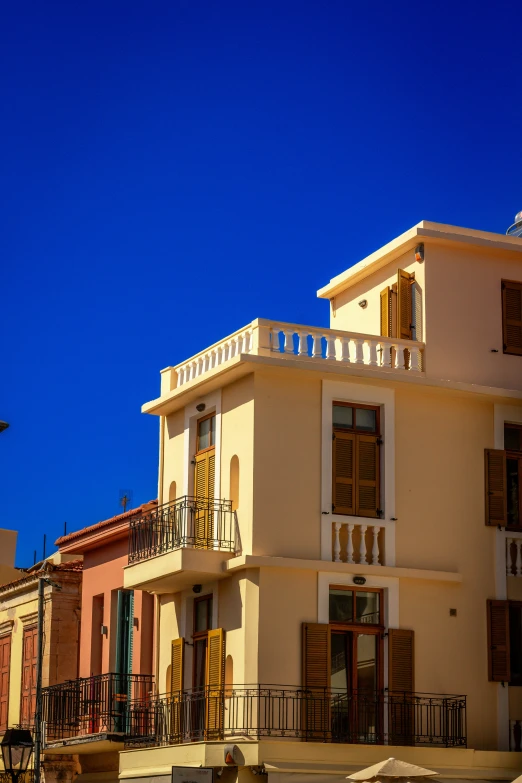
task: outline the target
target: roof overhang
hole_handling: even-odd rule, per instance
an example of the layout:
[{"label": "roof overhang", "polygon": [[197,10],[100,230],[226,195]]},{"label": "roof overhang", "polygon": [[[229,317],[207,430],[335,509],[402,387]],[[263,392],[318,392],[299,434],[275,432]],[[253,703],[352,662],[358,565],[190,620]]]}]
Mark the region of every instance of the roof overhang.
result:
[{"label": "roof overhang", "polygon": [[413,250],[418,243],[425,240],[441,244],[464,244],[484,249],[522,253],[522,238],[425,221],[422,221],[416,225],[345,271],[330,280],[327,285],[318,290],[317,294],[318,298],[331,299],[338,294],[384,266],[409,250]]}]

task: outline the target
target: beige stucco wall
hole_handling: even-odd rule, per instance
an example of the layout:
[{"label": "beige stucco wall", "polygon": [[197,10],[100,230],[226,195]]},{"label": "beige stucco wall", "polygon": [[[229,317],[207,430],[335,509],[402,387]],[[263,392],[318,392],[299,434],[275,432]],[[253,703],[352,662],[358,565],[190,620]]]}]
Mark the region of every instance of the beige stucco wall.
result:
[{"label": "beige stucco wall", "polygon": [[169,502],[169,491],[172,482],[176,482],[176,496],[180,498],[183,494],[183,453],[184,431],[184,410],[182,409],[166,417],[162,417],[162,422],[164,427],[163,450],[164,448],[163,465],[163,480],[161,484],[163,491],[163,496],[159,503],[164,503]]}]

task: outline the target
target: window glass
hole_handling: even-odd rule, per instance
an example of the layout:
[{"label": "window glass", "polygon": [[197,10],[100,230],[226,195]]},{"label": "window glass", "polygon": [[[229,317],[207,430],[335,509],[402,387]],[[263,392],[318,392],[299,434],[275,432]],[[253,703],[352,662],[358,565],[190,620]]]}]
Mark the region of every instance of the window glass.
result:
[{"label": "window glass", "polygon": [[199,422],[198,427],[198,450],[202,450],[211,446],[214,445],[215,429],[215,416],[212,416]]},{"label": "window glass", "polygon": [[210,620],[212,612],[212,597],[210,596],[202,600],[195,602],[194,627],[194,633],[209,630],[210,626]]},{"label": "window glass", "polygon": [[379,592],[356,591],[356,614],[355,621],[362,623],[379,624]]},{"label": "window glass", "polygon": [[348,686],[348,675],[349,663],[347,651],[347,634],[343,632],[341,633],[333,633],[331,637],[331,673],[330,684],[332,689],[340,689],[346,693]]},{"label": "window glass", "polygon": [[368,409],[358,408],[356,410],[356,429],[361,431],[374,432],[376,431],[376,411]]},{"label": "window glass", "polygon": [[522,607],[515,605],[510,605],[509,610],[510,667],[511,669],[511,685],[522,685],[522,626],[521,617]]},{"label": "window glass", "polygon": [[508,527],[519,526],[521,521],[519,518],[519,495],[520,491],[519,480],[519,459],[508,458],[506,461],[507,487],[507,505]]},{"label": "window glass", "polygon": [[521,437],[522,430],[512,427],[505,427],[504,434],[504,447],[506,450],[519,451],[521,450]]},{"label": "window glass", "polygon": [[330,622],[353,622],[353,592],[350,590],[334,590],[330,590],[329,605],[329,616]]},{"label": "window glass", "polygon": [[333,427],[340,428],[353,429],[353,409],[350,407],[333,404]]}]

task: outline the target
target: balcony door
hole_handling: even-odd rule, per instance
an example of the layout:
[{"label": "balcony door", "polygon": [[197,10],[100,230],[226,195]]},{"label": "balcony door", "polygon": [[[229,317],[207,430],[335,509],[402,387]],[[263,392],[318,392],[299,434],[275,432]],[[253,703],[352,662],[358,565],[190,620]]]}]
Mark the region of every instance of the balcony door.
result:
[{"label": "balcony door", "polygon": [[115,666],[116,673],[121,676],[116,677],[114,681],[115,692],[108,695],[112,701],[111,712],[114,719],[115,730],[126,732],[125,717],[127,713],[126,705],[133,698],[131,677],[132,671],[134,618],[134,596],[133,591],[120,589],[117,593],[117,626]]},{"label": "balcony door", "polygon": [[24,628],[23,635],[22,679],[21,718],[20,722],[23,727],[28,728],[33,727],[36,707],[36,679],[37,657],[37,626]]},{"label": "balcony door", "polygon": [[208,549],[213,548],[214,538],[214,508],[215,486],[215,414],[211,414],[198,420],[195,462],[194,487],[195,506],[194,521],[194,543],[196,547]]}]

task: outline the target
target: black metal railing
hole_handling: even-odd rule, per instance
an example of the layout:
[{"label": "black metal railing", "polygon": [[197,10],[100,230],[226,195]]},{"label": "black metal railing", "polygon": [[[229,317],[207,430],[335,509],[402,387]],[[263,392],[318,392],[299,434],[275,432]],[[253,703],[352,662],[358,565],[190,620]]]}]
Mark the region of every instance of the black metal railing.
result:
[{"label": "black metal railing", "polygon": [[129,563],[135,563],[178,548],[189,547],[239,552],[240,547],[236,512],[232,510],[232,502],[228,500],[217,500],[199,497],[184,496],[170,503],[164,504],[137,518],[131,519],[129,531]]},{"label": "black metal railing", "polygon": [[109,673],[69,681],[44,688],[42,695],[42,715],[46,730],[46,738],[48,742],[80,736],[104,733],[120,733],[126,735],[133,729],[128,720],[130,713],[129,704],[149,701],[152,695],[153,676],[147,675]]},{"label": "black metal railing", "polygon": [[329,690],[307,690],[296,687],[254,685],[206,689],[179,692],[172,696],[161,696],[129,704],[129,724],[131,728],[125,741],[127,747],[158,746],[201,740],[221,740],[232,737],[282,737],[320,742],[466,747],[466,697],[417,693],[367,692],[351,693]]}]

